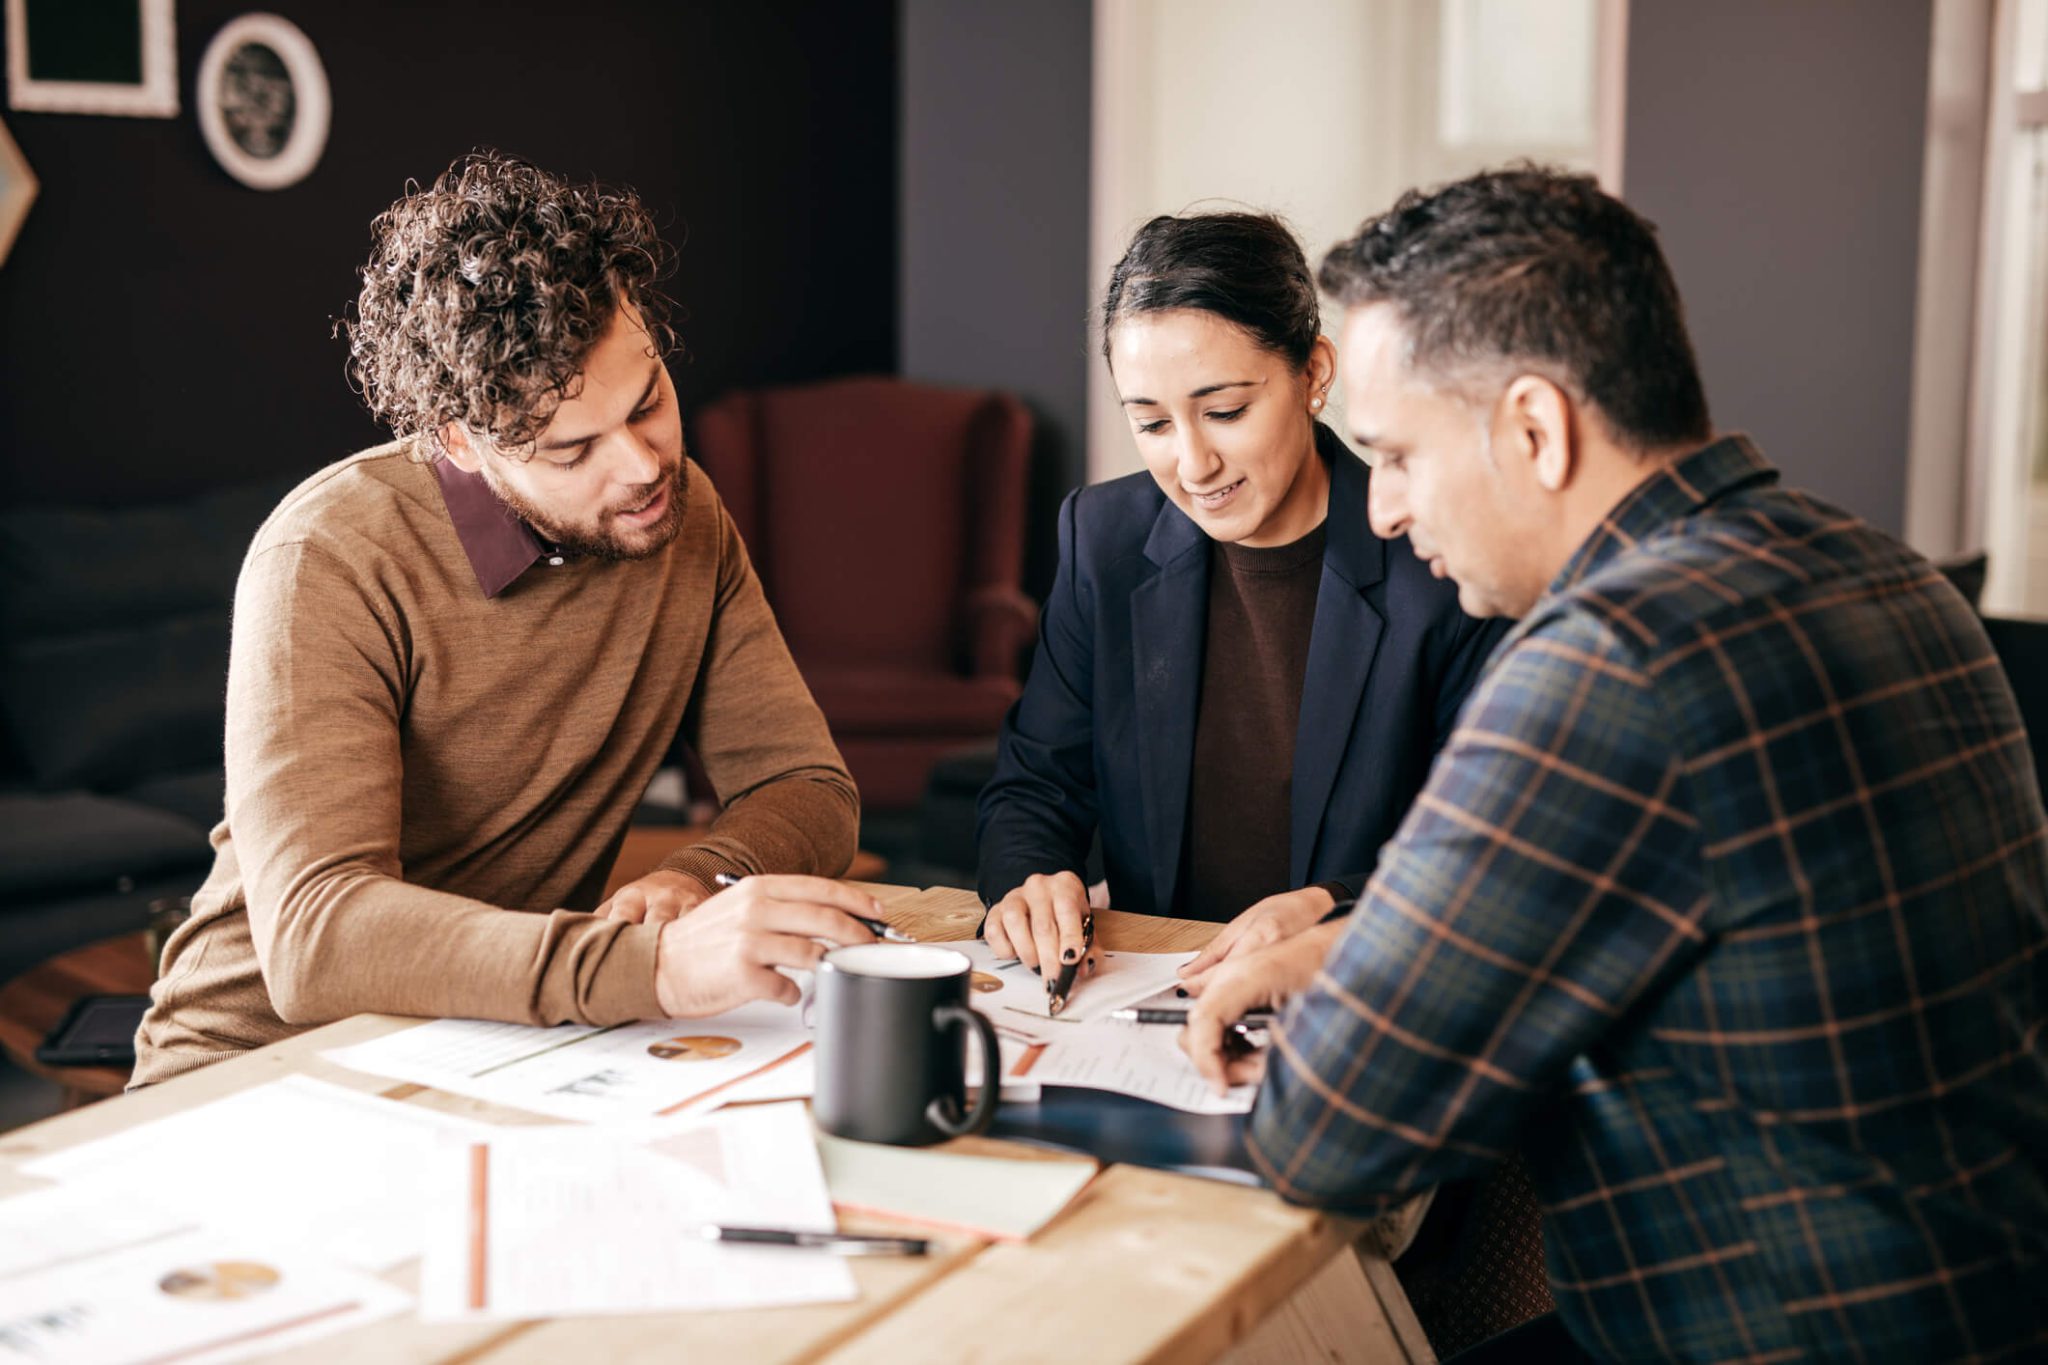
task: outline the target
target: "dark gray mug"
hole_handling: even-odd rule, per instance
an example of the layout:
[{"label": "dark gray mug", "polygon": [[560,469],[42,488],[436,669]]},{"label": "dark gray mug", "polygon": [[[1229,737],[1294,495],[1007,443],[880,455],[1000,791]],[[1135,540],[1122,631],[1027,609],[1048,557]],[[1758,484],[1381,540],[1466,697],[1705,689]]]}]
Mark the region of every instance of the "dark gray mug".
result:
[{"label": "dark gray mug", "polygon": [[[967,1004],[971,962],[964,954],[940,946],[876,943],[837,948],[825,954],[817,974],[813,1012],[816,1029],[816,1083],[812,1110],[821,1129],[845,1139],[901,1145],[923,1145],[984,1130],[993,1119],[999,1090],[1000,1060],[993,1026]],[[966,1114],[963,1030],[972,1030],[980,1040],[984,1082],[972,1111]]]}]

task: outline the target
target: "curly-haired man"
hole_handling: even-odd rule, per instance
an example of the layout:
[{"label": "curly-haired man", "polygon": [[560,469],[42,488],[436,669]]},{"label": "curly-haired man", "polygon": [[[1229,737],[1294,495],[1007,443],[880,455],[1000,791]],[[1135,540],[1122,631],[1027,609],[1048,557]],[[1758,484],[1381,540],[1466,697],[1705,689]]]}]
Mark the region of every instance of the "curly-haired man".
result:
[{"label": "curly-haired man", "polygon": [[[215,832],[216,866],[172,941],[139,1042],[138,1084],[151,1083],[356,1011],[594,1024],[712,1013],[754,998],[793,999],[797,988],[774,968],[811,965],[825,942],[870,941],[856,919],[873,901],[831,880],[851,861],[858,813],[857,793],[779,635],[739,536],[706,478],[684,455],[660,279],[669,253],[632,194],[573,184],[499,153],[477,153],[378,217],[355,317],[344,325],[365,399],[398,439],[328,467],[291,492],[255,536],[238,585],[229,675],[226,819]],[[709,837],[598,905],[632,808],[679,729],[692,743],[726,804]],[[760,874],[713,895],[721,873]]]}]

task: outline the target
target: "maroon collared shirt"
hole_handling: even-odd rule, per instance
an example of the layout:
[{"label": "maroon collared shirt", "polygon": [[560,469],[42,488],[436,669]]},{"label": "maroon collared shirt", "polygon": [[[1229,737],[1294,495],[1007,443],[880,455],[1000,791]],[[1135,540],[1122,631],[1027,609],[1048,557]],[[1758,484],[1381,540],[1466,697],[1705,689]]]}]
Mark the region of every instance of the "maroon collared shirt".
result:
[{"label": "maroon collared shirt", "polygon": [[481,475],[463,470],[447,458],[438,458],[432,465],[458,538],[486,598],[495,598],[542,558],[559,567],[566,560],[564,553],[541,537],[493,493]]}]

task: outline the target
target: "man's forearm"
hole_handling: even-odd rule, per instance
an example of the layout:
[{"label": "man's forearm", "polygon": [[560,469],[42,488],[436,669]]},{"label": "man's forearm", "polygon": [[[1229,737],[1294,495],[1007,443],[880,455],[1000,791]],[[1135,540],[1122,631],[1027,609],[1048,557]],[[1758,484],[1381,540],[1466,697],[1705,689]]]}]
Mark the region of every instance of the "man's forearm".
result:
[{"label": "man's forearm", "polygon": [[766,782],[735,798],[716,818],[707,837],[664,858],[659,867],[691,876],[711,887],[717,874],[792,873],[836,877],[848,870],[858,846],[859,804],[852,782],[841,768],[820,765],[797,769]]},{"label": "man's forearm", "polygon": [[564,910],[543,914],[506,910],[369,872],[338,871],[305,883],[268,910],[253,896],[250,914],[272,1007],[288,1024],[313,1025],[368,1011],[424,1017],[461,1017],[546,1025],[560,1023],[613,1024],[658,1014],[654,991],[655,929]]}]

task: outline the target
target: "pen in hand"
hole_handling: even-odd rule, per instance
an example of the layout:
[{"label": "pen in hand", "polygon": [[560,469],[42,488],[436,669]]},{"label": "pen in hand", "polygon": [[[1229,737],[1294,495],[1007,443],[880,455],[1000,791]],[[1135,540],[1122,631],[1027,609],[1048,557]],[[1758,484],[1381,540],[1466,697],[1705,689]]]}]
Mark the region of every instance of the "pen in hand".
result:
[{"label": "pen in hand", "polygon": [[[1254,1010],[1224,1028],[1222,1039],[1222,1050],[1227,1059],[1241,1058],[1256,1052],[1264,1045],[1261,1037],[1272,1025],[1274,1016],[1267,1010]],[[1173,1008],[1133,1008],[1114,1009],[1108,1017],[1112,1020],[1145,1024],[1186,1025],[1189,1010]]]},{"label": "pen in hand", "polygon": [[1085,959],[1093,947],[1093,911],[1083,911],[1082,921],[1083,941],[1081,949],[1071,961],[1063,963],[1055,976],[1047,980],[1048,1004],[1048,1016],[1055,1017],[1060,1014],[1066,1005],[1074,987],[1075,979]]},{"label": "pen in hand", "polygon": [[[887,941],[902,943],[915,943],[917,938],[877,918],[852,914],[854,919],[878,938]],[[722,872],[714,875],[714,883],[721,888],[736,887],[745,879],[741,876]]]}]

